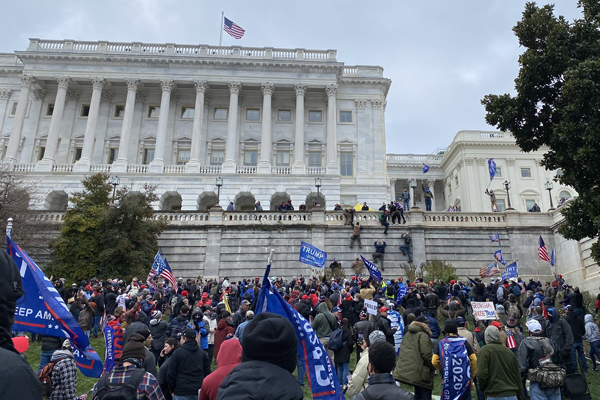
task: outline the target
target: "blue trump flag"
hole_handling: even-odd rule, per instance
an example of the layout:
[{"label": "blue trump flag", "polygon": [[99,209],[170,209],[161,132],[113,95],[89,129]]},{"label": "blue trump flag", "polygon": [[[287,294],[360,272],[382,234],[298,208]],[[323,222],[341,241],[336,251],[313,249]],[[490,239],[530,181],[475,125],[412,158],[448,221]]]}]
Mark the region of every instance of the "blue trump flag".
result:
[{"label": "blue trump flag", "polygon": [[397,298],[397,303],[400,304],[402,300],[402,299],[406,294],[408,290],[408,286],[403,285],[399,287]]},{"label": "blue trump flag", "polygon": [[317,268],[323,268],[325,264],[327,257],[327,253],[303,241],[302,240],[300,250],[300,256],[299,261]]},{"label": "blue trump flag", "polygon": [[518,275],[518,269],[517,262],[514,262],[507,266],[503,276],[505,279],[516,278]]},{"label": "blue trump flag", "polygon": [[556,256],[555,249],[553,249],[550,256],[550,262],[551,266],[555,266],[556,262]]},{"label": "blue trump flag", "polygon": [[427,173],[429,171],[430,167],[424,163],[423,164],[422,171],[423,173]]},{"label": "blue trump flag", "polygon": [[312,395],[314,399],[334,400],[343,400],[344,396],[338,381],[336,371],[323,346],[312,329],[310,323],[282,298],[278,291],[274,289],[268,277],[270,270],[270,263],[266,269],[261,289],[258,295],[256,306],[256,313],[268,312],[280,315],[288,319],[293,325],[298,341],[298,354],[306,372]]},{"label": "blue trump flag", "polygon": [[20,271],[24,293],[23,297],[17,302],[13,331],[26,331],[43,335],[68,338],[73,348],[74,359],[81,372],[88,377],[98,378],[102,375],[103,365],[101,359],[90,345],[88,338],[70,313],[64,301],[46,276],[20,247],[7,236],[7,252],[15,262]]},{"label": "blue trump flag", "polygon": [[506,262],[503,257],[502,250],[498,250],[494,253],[494,257],[496,260],[504,265],[506,265]]},{"label": "blue trump flag", "polygon": [[380,272],[375,264],[367,260],[361,255],[361,259],[362,259],[364,264],[368,270],[371,277],[379,282],[382,281],[382,277]]},{"label": "blue trump flag", "polygon": [[496,242],[501,246],[499,235],[498,233],[494,233],[493,235],[489,235],[489,237],[492,242]]},{"label": "blue trump flag", "polygon": [[493,179],[496,174],[497,170],[496,164],[493,159],[494,158],[490,158],[488,161],[489,168],[490,180],[494,180]]}]

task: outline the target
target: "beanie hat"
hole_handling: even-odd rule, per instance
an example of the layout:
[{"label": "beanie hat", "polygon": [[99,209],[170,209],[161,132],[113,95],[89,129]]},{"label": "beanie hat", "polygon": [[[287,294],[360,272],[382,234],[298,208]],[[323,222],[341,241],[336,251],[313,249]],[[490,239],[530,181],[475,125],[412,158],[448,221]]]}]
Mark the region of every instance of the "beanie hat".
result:
[{"label": "beanie hat", "polygon": [[187,297],[188,295],[188,291],[184,290],[184,292],[183,290],[181,294],[183,297]]},{"label": "beanie hat", "polygon": [[385,334],[382,331],[378,330],[374,330],[369,336],[369,345],[372,345],[373,343],[380,342],[385,342],[386,340]]},{"label": "beanie hat", "polygon": [[130,337],[127,343],[124,347],[121,355],[120,360],[125,360],[129,358],[134,358],[144,360],[145,358],[145,349],[144,344],[145,339],[142,335],[138,333],[133,333]]},{"label": "beanie hat", "polygon": [[162,317],[162,312],[158,310],[153,310],[151,314],[151,319],[161,319]]},{"label": "beanie hat", "polygon": [[197,334],[195,330],[190,328],[186,328],[183,334],[183,336],[187,339],[195,339]]},{"label": "beanie hat", "polygon": [[258,314],[246,327],[242,339],[242,362],[255,360],[262,361],[276,365],[292,373],[296,369],[296,364],[298,341],[292,324],[285,318],[279,315],[266,312]]},{"label": "beanie hat", "polygon": [[503,314],[505,313],[505,309],[503,305],[498,305],[497,304],[496,309],[499,314]]},{"label": "beanie hat", "polygon": [[542,306],[542,302],[540,298],[535,298],[533,302],[534,306]]},{"label": "beanie hat", "polygon": [[368,316],[366,311],[364,310],[361,311],[359,316],[364,318],[368,318],[366,317]]},{"label": "beanie hat", "polygon": [[458,325],[456,320],[454,319],[448,319],[447,321],[446,319],[444,330],[447,334],[457,334],[458,330]]},{"label": "beanie hat", "polygon": [[14,321],[14,314],[17,300],[24,294],[21,278],[18,267],[10,256],[2,249],[0,252],[0,326],[10,331]]}]

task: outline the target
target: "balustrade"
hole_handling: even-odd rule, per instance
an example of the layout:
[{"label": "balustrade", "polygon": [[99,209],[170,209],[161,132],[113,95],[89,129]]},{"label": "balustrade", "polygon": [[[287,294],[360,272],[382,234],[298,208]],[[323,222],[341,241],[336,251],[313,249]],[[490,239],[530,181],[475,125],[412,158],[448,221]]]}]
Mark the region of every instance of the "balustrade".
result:
[{"label": "balustrade", "polygon": [[128,165],[127,170],[128,173],[147,173],[148,171],[148,165]]},{"label": "balustrade", "polygon": [[238,166],[237,169],[237,174],[256,174],[257,167],[255,166]]},{"label": "balustrade", "polygon": [[18,172],[27,172],[34,171],[37,164],[33,163],[15,163],[13,167],[13,171]]},{"label": "balustrade", "polygon": [[164,173],[179,174],[183,174],[185,171],[185,166],[183,165],[168,165],[164,166]]},{"label": "balustrade", "polygon": [[286,175],[291,173],[291,168],[289,167],[272,167],[272,174],[282,175]]},{"label": "balustrade", "polygon": [[110,172],[112,167],[112,164],[97,164],[95,165],[91,165],[90,168],[90,172]]},{"label": "balustrade", "polygon": [[54,164],[52,167],[52,172],[72,172],[73,170],[74,165],[72,164]]}]

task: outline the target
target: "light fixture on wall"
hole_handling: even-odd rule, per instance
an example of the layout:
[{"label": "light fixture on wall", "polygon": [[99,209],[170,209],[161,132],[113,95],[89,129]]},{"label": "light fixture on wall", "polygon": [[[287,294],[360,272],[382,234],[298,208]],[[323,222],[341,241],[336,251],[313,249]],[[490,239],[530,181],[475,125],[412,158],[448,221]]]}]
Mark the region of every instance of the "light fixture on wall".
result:
[{"label": "light fixture on wall", "polygon": [[506,190],[508,203],[508,208],[505,209],[507,210],[514,210],[514,208],[512,208],[509,191],[510,191],[511,185],[506,179],[504,182],[504,189]]},{"label": "light fixture on wall", "polygon": [[411,189],[413,189],[412,198],[413,196],[413,207],[410,209],[419,209],[419,207],[417,207],[416,202],[415,188],[417,187],[417,183],[416,179],[412,178],[410,184]]},{"label": "light fixture on wall", "polygon": [[216,178],[217,194],[217,203],[215,207],[220,207],[220,190],[223,185],[223,181],[222,177],[218,177]]},{"label": "light fixture on wall", "polygon": [[545,184],[545,188],[548,192],[549,194],[550,203],[550,207],[549,211],[554,210],[552,198],[551,192],[553,188],[553,184],[552,181],[548,180]]},{"label": "light fixture on wall", "polygon": [[120,178],[117,176],[112,176],[110,182],[110,183],[113,187],[113,191],[112,202],[114,205],[116,192],[116,187],[120,185]]},{"label": "light fixture on wall", "polygon": [[315,186],[317,189],[317,199],[314,204],[314,206],[319,208],[323,206],[320,203],[320,187],[322,186],[321,181],[322,180],[318,177],[316,178],[315,179]]}]

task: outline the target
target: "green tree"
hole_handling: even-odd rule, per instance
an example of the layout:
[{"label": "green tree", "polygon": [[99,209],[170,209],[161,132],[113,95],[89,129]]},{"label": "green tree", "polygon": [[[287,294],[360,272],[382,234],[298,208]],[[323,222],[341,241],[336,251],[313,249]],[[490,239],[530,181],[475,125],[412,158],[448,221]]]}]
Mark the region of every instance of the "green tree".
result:
[{"label": "green tree", "polygon": [[456,273],[456,269],[451,263],[443,261],[437,260],[431,260],[426,263],[422,263],[420,267],[423,278],[425,282],[434,281],[439,279],[445,282],[449,282],[451,280],[457,280],[458,276]]},{"label": "green tree", "polygon": [[[487,112],[486,121],[502,131],[511,131],[523,151],[528,152],[537,150],[544,146],[549,148],[541,163],[549,170],[561,169],[562,175],[554,178],[563,184],[573,186],[580,195],[561,210],[566,220],[558,230],[565,238],[579,240],[598,236],[600,225],[600,13],[600,2],[596,0],[580,0],[577,6],[582,9],[582,18],[569,22],[562,16],[555,16],[553,5],[539,7],[534,3],[527,3],[521,21],[512,29],[525,51],[519,58],[520,72],[515,81],[516,97],[509,94],[485,96],[482,102]],[[593,245],[592,254],[596,261],[600,261],[600,242]]]},{"label": "green tree", "polygon": [[67,277],[78,281],[92,277],[107,278],[116,276],[129,279],[132,275],[139,274],[149,269],[158,248],[157,238],[167,225],[163,220],[154,220],[153,210],[149,203],[156,200],[153,187],[147,186],[142,193],[130,192],[126,189],[119,190],[113,205],[112,200],[113,188],[109,181],[109,175],[105,173],[98,173],[85,178],[82,182],[84,190],[73,194],[70,199],[72,206],[66,213],[59,235],[51,244],[52,260],[49,266],[49,272],[55,276]]}]

